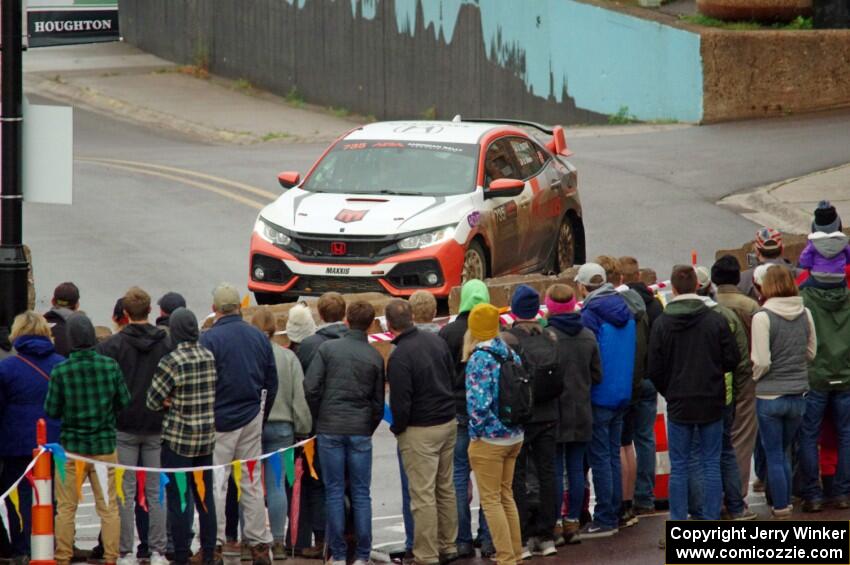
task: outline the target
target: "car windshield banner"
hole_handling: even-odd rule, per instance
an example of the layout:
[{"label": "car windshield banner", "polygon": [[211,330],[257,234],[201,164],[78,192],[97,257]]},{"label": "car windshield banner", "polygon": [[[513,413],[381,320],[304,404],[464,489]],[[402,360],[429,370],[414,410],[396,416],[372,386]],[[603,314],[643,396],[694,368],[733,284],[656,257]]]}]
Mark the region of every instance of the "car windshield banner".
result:
[{"label": "car windshield banner", "polygon": [[118,0],[27,0],[27,25],[28,43],[30,47],[38,47],[99,42],[117,41],[119,37]]}]

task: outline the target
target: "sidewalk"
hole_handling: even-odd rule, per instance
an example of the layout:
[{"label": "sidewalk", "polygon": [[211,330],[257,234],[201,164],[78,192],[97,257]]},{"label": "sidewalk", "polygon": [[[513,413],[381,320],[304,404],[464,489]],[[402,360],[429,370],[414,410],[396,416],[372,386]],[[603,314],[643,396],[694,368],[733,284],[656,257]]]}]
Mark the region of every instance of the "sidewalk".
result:
[{"label": "sidewalk", "polygon": [[850,163],[801,177],[780,182],[746,193],[729,196],[721,200],[718,204],[732,209],[759,225],[774,227],[786,233],[806,234],[810,233],[813,212],[820,200],[830,200],[840,216],[850,222]]},{"label": "sidewalk", "polygon": [[344,109],[331,110],[305,104],[296,98],[289,103],[283,98],[258,90],[245,80],[231,81],[199,73],[199,79],[190,67],[183,67],[143,52],[125,43],[105,43],[77,46],[31,49],[24,56],[24,88],[27,93],[40,95],[57,101],[184,134],[207,142],[246,144],[270,142],[329,142],[365,120],[347,114]]}]

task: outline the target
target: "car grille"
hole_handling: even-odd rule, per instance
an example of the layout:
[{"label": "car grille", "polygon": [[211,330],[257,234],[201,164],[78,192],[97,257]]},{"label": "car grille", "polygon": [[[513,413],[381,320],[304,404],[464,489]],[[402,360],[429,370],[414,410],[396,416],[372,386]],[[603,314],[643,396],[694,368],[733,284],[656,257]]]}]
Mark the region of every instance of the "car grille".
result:
[{"label": "car grille", "polygon": [[[337,260],[341,258],[356,259],[373,259],[382,257],[398,251],[395,240],[385,239],[354,239],[349,236],[344,238],[329,236],[306,237],[301,235],[296,235],[293,239],[300,249],[300,256],[307,258],[332,258]],[[330,249],[335,242],[344,242],[347,248],[345,255],[334,255]]]},{"label": "car grille", "polygon": [[376,278],[364,277],[339,277],[311,276],[299,275],[299,278],[289,291],[302,292],[312,294],[319,294],[333,291],[343,293],[354,293],[377,292],[382,293],[386,292],[384,288]]}]

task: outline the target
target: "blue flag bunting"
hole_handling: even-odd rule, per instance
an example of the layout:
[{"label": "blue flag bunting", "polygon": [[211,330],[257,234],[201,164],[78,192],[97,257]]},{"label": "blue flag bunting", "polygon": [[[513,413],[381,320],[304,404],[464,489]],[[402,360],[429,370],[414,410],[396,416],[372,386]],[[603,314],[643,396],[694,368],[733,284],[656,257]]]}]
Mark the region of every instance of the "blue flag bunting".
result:
[{"label": "blue flag bunting", "polygon": [[268,458],[268,462],[271,467],[274,474],[276,487],[279,489],[281,488],[281,483],[283,474],[282,467],[282,456],[280,452],[276,452],[275,454]]},{"label": "blue flag bunting", "polygon": [[65,480],[65,466],[67,459],[65,452],[61,445],[54,443],[49,443],[44,445],[45,449],[51,452],[53,456],[56,470],[60,477],[60,479],[64,484]]},{"label": "blue flag bunting", "polygon": [[393,418],[391,410],[389,405],[385,403],[384,405],[384,409],[383,420],[386,421],[391,427],[393,424]]},{"label": "blue flag bunting", "polygon": [[164,503],[166,490],[166,486],[169,484],[170,480],[166,472],[160,472],[159,489],[159,502],[161,506]]}]

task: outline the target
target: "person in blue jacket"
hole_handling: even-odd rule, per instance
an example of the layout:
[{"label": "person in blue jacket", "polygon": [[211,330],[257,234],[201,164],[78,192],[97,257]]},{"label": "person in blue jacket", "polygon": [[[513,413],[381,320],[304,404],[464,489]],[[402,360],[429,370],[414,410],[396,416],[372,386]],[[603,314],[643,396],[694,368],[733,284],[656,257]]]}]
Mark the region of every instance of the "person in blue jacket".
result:
[{"label": "person in blue jacket", "polygon": [[618,532],[622,497],[620,447],[624,413],[631,399],[636,342],[636,330],[634,316],[626,301],[607,279],[605,269],[596,263],[587,263],[580,268],[575,279],[580,295],[584,301],[581,312],[582,324],[594,333],[599,345],[602,369],[602,381],[591,388],[592,419],[592,436],[588,459],[592,470],[596,503],[592,520],[580,532],[581,538],[608,537]]},{"label": "person in blue jacket", "polygon": [[[16,353],[0,361],[0,493],[5,492],[24,472],[32,459],[33,450],[37,447],[36,429],[37,421],[42,418],[48,422],[48,442],[58,442],[60,421],[48,418],[43,409],[48,387],[50,374],[54,366],[65,359],[55,352],[49,325],[42,315],[28,310],[17,316],[13,323],[10,336]],[[18,486],[20,509],[23,525],[19,525],[17,513],[10,501],[6,500],[13,557],[16,563],[23,563],[30,552],[30,543],[32,494],[29,483],[24,479]]]}]

